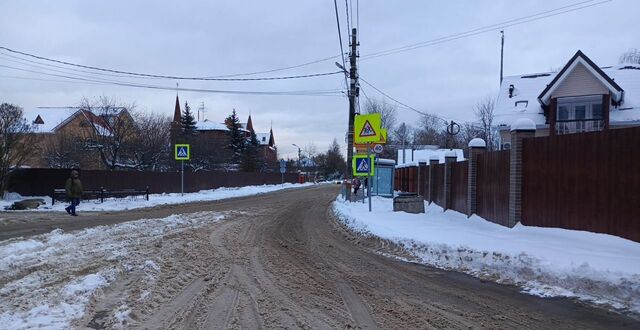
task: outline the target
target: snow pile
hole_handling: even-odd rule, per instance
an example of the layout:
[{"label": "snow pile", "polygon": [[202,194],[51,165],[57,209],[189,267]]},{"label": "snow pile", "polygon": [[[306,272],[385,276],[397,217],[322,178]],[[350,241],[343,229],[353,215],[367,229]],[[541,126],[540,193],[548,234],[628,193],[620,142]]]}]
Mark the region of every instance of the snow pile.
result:
[{"label": "snow pile", "polygon": [[[227,188],[224,187],[210,190],[204,190],[193,193],[186,193],[183,195],[176,193],[150,194],[148,202],[141,196],[122,198],[112,198],[106,199],[103,204],[98,200],[83,200],[78,207],[78,211],[115,211],[151,207],[160,205],[177,204],[201,201],[210,201],[268,193],[284,189],[299,188],[310,186],[314,183],[297,184],[285,183],[286,184],[251,186]],[[64,212],[64,208],[69,205],[62,202],[56,201],[55,205],[51,205],[51,198],[46,196],[44,197],[22,197],[13,193],[5,200],[0,200],[0,211],[11,205],[17,200],[28,198],[41,198],[45,200],[46,204],[33,211],[59,211]]]},{"label": "snow pile", "polygon": [[442,208],[434,204],[426,207],[426,214],[410,214],[403,212],[393,212],[392,200],[378,197],[373,199],[373,213],[369,213],[367,204],[347,202],[339,199],[333,203],[334,210],[343,223],[355,231],[365,235],[373,235],[399,244],[422,263],[445,269],[459,270],[478,277],[503,283],[518,284],[525,292],[545,297],[557,296],[573,297],[616,308],[640,313],[640,243],[609,235],[555,228],[528,227],[519,224],[510,229],[487,221],[475,215],[469,218],[455,211],[442,212]]},{"label": "snow pile", "polygon": [[[204,212],[182,215],[175,215],[160,219],[133,221],[111,226],[98,226],[69,234],[57,229],[47,234],[35,236],[29,239],[13,239],[0,242],[0,328],[13,329],[22,329],[42,327],[49,328],[69,328],[73,326],[73,321],[83,317],[92,299],[123,273],[140,272],[144,274],[143,281],[154,282],[160,270],[159,262],[151,247],[162,242],[165,237],[182,231],[201,227],[222,220],[226,215],[241,213],[234,211],[228,212]],[[125,304],[117,309],[116,318],[123,324],[131,311]]]}]

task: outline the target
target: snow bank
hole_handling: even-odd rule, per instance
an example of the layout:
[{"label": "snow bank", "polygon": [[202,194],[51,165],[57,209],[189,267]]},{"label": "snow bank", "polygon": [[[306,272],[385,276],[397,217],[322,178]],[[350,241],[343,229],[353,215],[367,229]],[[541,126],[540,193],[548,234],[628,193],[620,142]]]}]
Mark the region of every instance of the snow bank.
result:
[{"label": "snow bank", "polygon": [[[182,215],[173,215],[166,218],[158,219],[133,221],[111,226],[100,226],[69,233],[57,229],[47,234],[34,236],[28,239],[12,239],[0,242],[0,329],[29,329],[33,328],[66,329],[73,327],[73,321],[83,317],[91,301],[122,274],[136,271],[145,274],[144,281],[154,282],[162,261],[144,247],[152,247],[167,236],[189,229],[197,228],[222,220],[226,215],[242,213],[237,211],[227,212],[204,212]],[[115,318],[122,324],[131,311],[125,304],[118,308]],[[145,299],[149,292],[141,294],[141,299]]]},{"label": "snow bank", "polygon": [[[181,194],[175,193],[151,194],[148,201],[141,196],[121,198],[115,198],[105,199],[104,204],[97,200],[88,200],[82,201],[78,207],[78,211],[112,211],[133,209],[151,207],[161,205],[178,204],[201,201],[208,201],[262,194],[285,189],[306,187],[314,184],[312,183],[296,184],[287,183],[283,184],[252,186],[228,188],[221,188],[209,190],[203,190],[198,192]],[[51,198],[47,196],[43,197],[22,197],[16,194],[12,194],[7,200],[0,200],[0,211],[13,204],[14,201],[26,198],[41,198],[45,200],[46,204],[33,211],[59,211],[64,212],[64,208],[69,205],[62,202],[57,201],[55,205],[51,205]]]},{"label": "snow bank", "polygon": [[557,296],[572,297],[610,306],[617,309],[622,309],[640,313],[640,243],[609,235],[555,228],[528,227],[520,224],[511,229],[487,221],[477,216],[470,217],[454,211],[442,212],[442,208],[434,204],[426,207],[426,214],[412,214],[392,211],[392,200],[378,197],[373,200],[373,213],[369,213],[366,204],[346,202],[340,199],[333,203],[334,210],[343,223],[354,230],[363,234],[372,235],[392,241],[402,246],[422,263],[445,269],[457,270],[479,277],[503,283],[513,283],[519,285],[524,292],[545,297]]}]

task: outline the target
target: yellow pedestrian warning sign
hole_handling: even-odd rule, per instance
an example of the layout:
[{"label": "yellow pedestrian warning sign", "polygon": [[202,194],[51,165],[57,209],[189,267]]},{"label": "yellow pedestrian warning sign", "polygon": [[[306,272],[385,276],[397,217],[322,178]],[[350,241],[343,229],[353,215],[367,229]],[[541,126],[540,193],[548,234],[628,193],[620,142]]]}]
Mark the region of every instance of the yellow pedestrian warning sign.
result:
[{"label": "yellow pedestrian warning sign", "polygon": [[354,123],[354,143],[358,144],[365,143],[379,142],[381,138],[381,114],[375,113],[376,114],[360,115],[355,116]]}]

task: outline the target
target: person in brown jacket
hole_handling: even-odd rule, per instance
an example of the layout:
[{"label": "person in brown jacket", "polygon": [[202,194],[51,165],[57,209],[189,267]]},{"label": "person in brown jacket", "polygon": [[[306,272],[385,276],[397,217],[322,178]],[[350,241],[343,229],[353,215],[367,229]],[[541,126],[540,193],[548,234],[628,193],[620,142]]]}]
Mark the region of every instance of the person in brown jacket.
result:
[{"label": "person in brown jacket", "polygon": [[81,182],[79,178],[79,172],[76,170],[72,170],[70,177],[66,182],[65,189],[66,189],[66,193],[71,203],[71,205],[65,208],[68,214],[73,216],[77,216],[76,211],[76,206],[79,205],[82,196],[83,190]]}]

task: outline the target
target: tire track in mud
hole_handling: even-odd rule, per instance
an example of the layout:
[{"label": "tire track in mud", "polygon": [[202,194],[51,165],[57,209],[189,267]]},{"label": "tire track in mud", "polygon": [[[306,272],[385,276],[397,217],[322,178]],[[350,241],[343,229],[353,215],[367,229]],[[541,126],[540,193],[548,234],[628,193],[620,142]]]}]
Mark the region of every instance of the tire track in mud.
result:
[{"label": "tire track in mud", "polygon": [[[301,328],[305,329],[328,328],[522,328],[540,329],[555,328],[638,328],[638,321],[629,317],[582,305],[567,299],[544,299],[522,294],[514,287],[484,282],[467,275],[401,261],[381,255],[410,257],[405,251],[384,241],[352,234],[333,218],[329,205],[336,195],[336,188],[327,186],[303,190],[232,207],[243,210],[234,213],[222,221],[167,237],[153,249],[162,262],[156,281],[143,281],[125,277],[126,285],[112,285],[113,290],[123,292],[118,301],[107,302],[109,294],[96,298],[92,314],[108,320],[107,327],[115,326],[114,311],[104,306],[118,306],[120,300],[130,301],[130,316],[124,326],[128,328],[226,329]],[[80,326],[90,325],[88,316]],[[146,298],[140,298],[146,292],[150,292]]]}]

